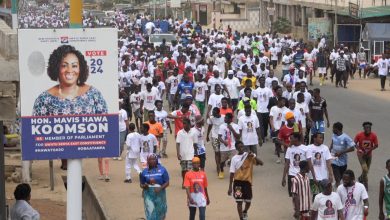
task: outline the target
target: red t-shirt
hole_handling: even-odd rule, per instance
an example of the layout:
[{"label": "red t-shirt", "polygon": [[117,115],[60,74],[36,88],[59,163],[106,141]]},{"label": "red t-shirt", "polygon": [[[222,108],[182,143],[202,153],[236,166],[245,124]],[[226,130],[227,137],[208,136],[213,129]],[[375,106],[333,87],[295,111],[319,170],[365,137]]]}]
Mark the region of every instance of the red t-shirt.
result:
[{"label": "red t-shirt", "polygon": [[207,83],[209,79],[213,77],[214,75],[213,71],[208,71],[205,78],[206,82]]},{"label": "red t-shirt", "polygon": [[372,154],[373,147],[378,145],[378,141],[377,136],[374,132],[371,132],[368,136],[367,134],[366,136],[364,132],[359,132],[355,137],[354,141],[357,147],[357,153],[363,154],[371,156]]},{"label": "red t-shirt", "polygon": [[[174,119],[175,127],[175,136],[176,136],[178,132],[182,129],[183,129],[184,125],[183,127],[183,122],[182,118],[178,118],[180,119]],[[186,118],[190,118],[191,114],[191,112],[189,111],[185,114],[183,114],[181,110],[176,110],[171,113],[174,117],[175,116],[181,117],[182,116]]]},{"label": "red t-shirt", "polygon": [[184,182],[184,187],[189,187],[190,189],[190,195],[196,204],[190,204],[188,200],[188,205],[194,207],[206,207],[207,203],[207,198],[205,192],[205,188],[207,188],[208,184],[207,178],[205,172],[200,170],[201,171],[196,171],[190,170],[192,171],[188,171],[185,175]]},{"label": "red t-shirt", "polygon": [[295,129],[295,133],[297,129],[300,134],[302,132],[300,124],[296,124],[297,128],[294,129],[294,125],[293,127],[288,127],[286,124],[282,126],[279,131],[278,136],[279,139],[288,145],[290,145],[290,138],[291,134],[293,134]]},{"label": "red t-shirt", "polygon": [[172,59],[169,59],[165,61],[164,66],[165,68],[169,68],[171,66],[175,67],[176,65],[176,61]]}]

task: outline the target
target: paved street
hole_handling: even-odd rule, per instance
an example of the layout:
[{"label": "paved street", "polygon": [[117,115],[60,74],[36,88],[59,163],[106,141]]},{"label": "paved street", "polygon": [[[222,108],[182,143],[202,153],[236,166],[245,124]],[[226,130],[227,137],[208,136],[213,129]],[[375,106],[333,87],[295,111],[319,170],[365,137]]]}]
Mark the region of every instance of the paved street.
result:
[{"label": "paved street", "polygon": [[[366,120],[373,121],[373,129],[378,135],[380,143],[380,148],[374,152],[374,158],[369,176],[370,215],[368,219],[377,219],[378,213],[378,186],[379,180],[385,173],[384,164],[386,159],[390,158],[390,155],[387,144],[390,140],[387,127],[390,120],[388,98],[374,98],[377,94],[378,80],[373,80],[366,81],[354,80],[349,89],[335,88],[329,84],[321,88],[323,97],[327,99],[330,115],[331,124],[337,121],[344,123],[345,132],[353,137],[361,128],[361,123]],[[144,218],[143,203],[138,178],[133,174],[133,184],[124,184],[124,161],[111,161],[111,183],[106,183],[97,180],[98,169],[96,159],[90,159],[84,161],[84,172],[88,177],[104,207],[110,220],[140,219]],[[292,208],[291,201],[287,194],[287,189],[281,186],[281,179],[283,164],[275,164],[274,148],[271,143],[266,143],[260,150],[260,157],[265,162],[264,167],[255,167],[253,188],[254,197],[249,214],[250,219],[292,219]],[[206,214],[208,219],[237,219],[236,207],[233,198],[227,196],[228,178],[225,170],[225,179],[219,180],[216,175],[212,149],[208,147],[207,152],[208,156],[206,169],[209,180],[209,191],[211,203],[207,208]],[[168,214],[167,219],[187,219],[188,211],[186,204],[185,191],[181,189],[180,167],[175,156],[175,147],[172,135],[169,140],[169,159],[164,159],[162,164],[168,168],[171,179],[167,192],[168,204]],[[355,153],[351,153],[349,167],[355,171],[356,175],[360,175],[360,168]],[[331,134],[328,129],[325,143],[329,146]],[[355,90],[367,90],[369,95],[362,94],[365,92]],[[385,92],[382,97],[390,92]]]}]

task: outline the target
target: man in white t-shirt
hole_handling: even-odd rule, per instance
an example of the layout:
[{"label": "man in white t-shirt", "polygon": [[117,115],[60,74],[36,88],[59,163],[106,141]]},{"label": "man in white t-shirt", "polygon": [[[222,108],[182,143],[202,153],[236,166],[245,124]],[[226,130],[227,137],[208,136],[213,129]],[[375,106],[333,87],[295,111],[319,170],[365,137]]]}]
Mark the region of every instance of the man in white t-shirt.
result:
[{"label": "man in white t-shirt", "polygon": [[183,182],[186,172],[192,169],[192,158],[194,157],[197,140],[197,138],[194,132],[191,128],[191,121],[187,118],[183,118],[183,129],[182,129],[177,133],[176,142],[176,147],[177,157],[180,162],[182,174]]},{"label": "man in white t-shirt", "polygon": [[220,75],[218,70],[214,70],[213,73],[213,77],[212,77],[208,80],[207,84],[209,87],[209,93],[210,95],[214,93],[215,91],[215,87],[216,85],[220,85],[222,89],[223,83],[223,79]]},{"label": "man in white t-shirt", "polygon": [[284,187],[286,184],[286,176],[288,173],[288,192],[290,197],[292,196],[291,187],[292,186],[291,179],[297,175],[300,171],[299,162],[304,160],[308,161],[309,167],[313,175],[314,181],[316,181],[315,174],[311,161],[311,155],[309,151],[307,146],[301,144],[301,135],[298,133],[294,133],[290,136],[291,146],[287,148],[287,150],[285,154],[285,163],[284,170],[282,178],[282,186]]},{"label": "man in white t-shirt", "polygon": [[215,64],[217,65],[220,72],[222,76],[222,78],[226,76],[225,67],[226,62],[227,62],[225,57],[221,56],[224,55],[220,52],[219,54],[218,52],[218,56],[215,60]]},{"label": "man in white t-shirt", "polygon": [[283,80],[284,76],[288,74],[289,72],[290,66],[292,62],[292,59],[290,55],[290,51],[291,50],[287,49],[285,54],[282,59],[282,78]]},{"label": "man in white t-shirt", "polygon": [[332,192],[332,182],[327,179],[323,179],[323,180],[319,182],[319,186],[323,189],[323,192],[315,196],[311,209],[312,210],[310,215],[312,219],[323,220],[344,220],[343,209],[344,207],[339,196],[336,192]]},{"label": "man in white t-shirt", "polygon": [[224,118],[224,123],[220,126],[219,127],[218,133],[218,137],[220,144],[220,149],[221,163],[220,167],[221,171],[219,175],[219,178],[224,178],[224,170],[225,162],[232,159],[231,158],[236,154],[235,144],[237,139],[238,141],[240,137],[240,130],[238,125],[232,122],[233,120],[233,114],[231,113],[227,113]]},{"label": "man in white t-shirt", "polygon": [[142,113],[144,117],[144,121],[146,121],[148,120],[147,116],[147,112],[155,109],[155,101],[158,100],[158,90],[154,87],[151,86],[153,85],[149,83],[145,86],[147,87],[146,91],[142,92],[141,93],[141,100],[140,109],[141,115]]},{"label": "man in white t-shirt", "polygon": [[237,108],[239,97],[240,83],[239,79],[234,76],[234,71],[229,69],[227,77],[223,80],[223,84],[226,88],[230,95],[230,98],[233,111],[235,111]]},{"label": "man in white t-shirt", "polygon": [[293,97],[296,101],[297,99],[298,92],[299,93],[303,93],[304,95],[305,104],[309,105],[309,103],[312,97],[310,93],[307,91],[306,87],[306,83],[304,82],[300,82],[300,83],[296,85],[299,86],[299,90],[294,93]]},{"label": "man in white t-shirt", "polygon": [[168,77],[167,81],[166,79],[167,87],[167,93],[169,92],[168,100],[171,111],[177,109],[178,105],[178,103],[174,103],[175,98],[174,98],[177,91],[179,82],[181,81],[181,77],[178,74],[178,70],[174,70],[172,75]]},{"label": "man in white t-shirt", "polygon": [[[323,134],[319,133],[317,133],[313,135],[314,140],[312,144],[308,146],[309,153],[311,153],[311,158],[313,166],[313,168],[316,174],[317,181],[320,181],[326,179],[330,180],[330,182],[333,182],[333,171],[331,165],[331,161],[332,157],[330,151],[329,152],[329,147],[323,144],[324,138]],[[312,176],[309,175],[310,179],[311,179],[310,183],[312,191],[313,196],[315,196],[324,190],[316,186],[316,183],[312,180]]]},{"label": "man in white t-shirt", "polygon": [[141,169],[139,168],[137,160],[140,156],[141,142],[140,140],[141,136],[138,132],[135,132],[135,124],[130,122],[129,127],[129,133],[126,138],[126,144],[127,150],[125,164],[125,170],[126,178],[124,182],[126,183],[130,183],[132,182],[131,177],[131,168],[133,168],[137,171],[138,175],[141,171]]},{"label": "man in white t-shirt", "polygon": [[153,82],[153,78],[151,77],[150,76],[148,71],[145,71],[144,74],[145,75],[141,77],[139,81],[139,82],[141,86],[141,92],[147,91],[146,90],[146,86],[148,83],[152,84]]},{"label": "man in white t-shirt", "polygon": [[126,138],[128,123],[129,123],[128,116],[126,110],[124,110],[124,104],[120,102],[119,119],[119,123],[120,141],[120,152],[119,157],[113,159],[116,160],[122,160],[122,157],[121,157],[123,150],[123,148]]},{"label": "man in white t-shirt", "polygon": [[364,219],[364,217],[368,216],[369,203],[368,199],[368,195],[366,189],[363,184],[355,181],[355,176],[353,170],[346,170],[343,175],[343,184],[339,185],[337,189],[337,192],[344,206],[343,214],[344,213],[345,220],[359,220]]},{"label": "man in white t-shirt", "polygon": [[195,103],[199,110],[201,115],[203,115],[204,114],[206,99],[208,88],[208,87],[206,83],[202,78],[203,77],[199,74],[196,74],[195,77],[196,81],[194,84],[194,90],[193,90],[195,94]]},{"label": "man in white t-shirt", "polygon": [[160,100],[156,100],[155,104],[156,108],[154,112],[155,112],[155,120],[158,122],[162,124],[163,130],[163,137],[159,139],[159,141],[162,140],[162,148],[161,152],[157,152],[164,158],[166,158],[168,157],[166,153],[167,144],[168,140],[168,128],[171,135],[172,134],[172,130],[170,122],[167,117],[168,117],[168,113],[163,109],[163,102]]},{"label": "man in white t-shirt", "polygon": [[212,111],[212,116],[210,116],[207,120],[208,127],[207,132],[206,141],[209,142],[210,140],[210,131],[211,133],[211,139],[212,145],[215,155],[215,159],[217,171],[218,175],[220,175],[220,164],[221,166],[220,157],[220,143],[218,138],[218,134],[219,128],[224,122],[224,117],[220,114],[220,110],[218,107],[214,107]]},{"label": "man in white t-shirt", "polygon": [[258,144],[262,145],[262,142],[260,128],[260,124],[258,119],[257,116],[252,114],[252,110],[250,106],[246,105],[245,108],[245,115],[240,117],[238,120],[238,124],[240,129],[240,135],[243,142],[246,150],[247,152],[251,152],[257,154],[257,146]]},{"label": "man in white t-shirt", "polygon": [[210,96],[208,100],[208,104],[207,117],[211,116],[210,115],[210,112],[213,108],[218,107],[216,108],[221,108],[222,106],[221,101],[224,96],[224,95],[221,94],[221,87],[218,83],[216,86],[215,84],[215,93],[212,93]]},{"label": "man in white t-shirt", "polygon": [[156,153],[157,147],[157,143],[158,145],[157,139],[155,136],[155,135],[149,133],[149,130],[150,128],[148,124],[145,123],[141,125],[141,135],[140,139],[141,147],[140,155],[140,159],[142,166],[143,169],[147,167],[147,159],[150,154]]},{"label": "man in white t-shirt", "polygon": [[269,125],[269,111],[268,109],[269,99],[274,96],[272,90],[269,88],[265,86],[265,78],[264,76],[260,76],[259,81],[259,85],[260,85],[253,93],[253,97],[256,101],[257,105],[257,114],[260,124],[261,135],[263,142],[267,136]]}]

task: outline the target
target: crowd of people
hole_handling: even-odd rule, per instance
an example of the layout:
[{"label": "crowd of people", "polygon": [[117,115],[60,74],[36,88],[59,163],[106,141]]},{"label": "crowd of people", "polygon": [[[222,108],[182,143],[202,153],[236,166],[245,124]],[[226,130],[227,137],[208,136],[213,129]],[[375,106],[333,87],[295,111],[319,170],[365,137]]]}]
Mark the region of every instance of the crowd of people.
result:
[{"label": "crowd of people", "polygon": [[[356,54],[353,49],[338,45],[331,53],[323,38],[314,46],[288,36],[280,36],[275,33],[240,33],[231,29],[223,30],[205,30],[199,25],[186,20],[180,22],[169,20],[169,28],[177,37],[176,41],[169,42],[163,41],[159,46],[148,43],[149,35],[159,29],[151,24],[150,16],[136,16],[133,21],[116,11],[112,22],[123,31],[118,40],[118,72],[120,116],[120,155],[113,160],[125,160],[125,183],[132,183],[132,168],[139,174],[147,220],[165,219],[167,208],[166,189],[170,183],[168,171],[163,165],[166,160],[178,160],[182,173],[182,186],[187,196],[190,219],[194,219],[198,208],[200,219],[205,219],[206,206],[210,204],[207,176],[205,170],[215,169],[215,178],[225,179],[225,172],[229,173],[229,181],[226,185],[227,193],[235,198],[239,219],[248,219],[252,196],[253,167],[262,164],[258,148],[269,141],[275,146],[275,164],[285,164],[281,177],[281,186],[287,186],[288,194],[292,199],[294,211],[293,216],[297,219],[330,219],[361,220],[368,216],[368,174],[372,158],[372,153],[379,145],[377,136],[372,130],[372,122],[363,122],[363,130],[353,139],[343,131],[343,124],[339,122],[332,123],[332,143],[329,147],[324,144],[324,133],[331,125],[328,112],[329,107],[319,88],[312,89],[313,78],[318,71],[320,85],[324,84],[329,74],[336,87],[347,87],[348,80],[358,70],[359,76],[364,78],[370,71],[366,56],[362,51]],[[386,167],[389,172],[381,181],[380,188],[381,197],[379,219],[390,219],[390,161],[386,161]],[[355,179],[355,173],[348,168],[348,157],[355,150],[362,169],[361,175]],[[109,182],[109,158],[99,158],[100,179]],[[206,167],[206,158],[212,158],[216,167]],[[176,155],[169,155],[167,149],[175,147]],[[212,148],[212,156],[206,155],[206,148]],[[174,136],[175,143],[168,142],[170,134]],[[381,60],[372,67],[382,68]],[[29,25],[32,19],[21,18]]]},{"label": "crowd of people", "polygon": [[[120,58],[119,82],[120,86],[121,109],[125,123],[129,123],[130,134],[123,141],[127,147],[126,161],[140,159],[143,168],[138,168],[135,162],[127,163],[126,174],[134,165],[136,171],[141,173],[141,186],[145,190],[155,186],[154,182],[142,181],[156,175],[154,169],[163,169],[157,187],[164,192],[170,180],[162,175],[168,171],[162,165],[168,157],[166,148],[173,145],[167,142],[169,133],[174,133],[177,157],[182,171],[182,187],[186,189],[190,211],[190,219],[194,219],[197,206],[200,219],[205,219],[205,208],[210,202],[207,191],[208,182],[205,171],[206,147],[213,147],[216,175],[220,179],[225,178],[225,166],[229,167],[229,182],[228,193],[236,199],[239,219],[247,219],[252,197],[252,184],[253,166],[264,164],[259,158],[258,149],[264,143],[271,141],[275,144],[276,164],[282,163],[282,154],[284,154],[284,171],[282,175],[282,186],[287,185],[289,195],[293,200],[296,219],[362,219],[368,215],[368,175],[373,151],[379,144],[375,133],[371,131],[372,122],[364,122],[362,131],[353,139],[343,132],[343,123],[337,122],[332,125],[333,134],[331,147],[324,145],[324,134],[330,123],[326,99],[322,97],[319,88],[309,89],[316,71],[318,71],[321,86],[325,83],[328,71],[332,80],[335,75],[335,85],[346,88],[348,77],[354,77],[355,67],[359,69],[359,76],[364,78],[368,70],[360,53],[356,55],[342,44],[329,58],[323,40],[314,46],[292,39],[288,36],[279,37],[275,34],[251,34],[228,31],[195,29],[192,23],[184,22],[174,28],[178,41],[164,42],[158,46],[148,44],[147,36],[135,26],[125,30],[118,43]],[[147,218],[152,220],[154,215],[165,216],[167,203],[150,203],[158,193],[144,197]],[[354,172],[348,169],[348,154],[356,150],[363,171],[356,181]],[[150,158],[158,164],[154,168],[148,168]],[[279,70],[280,64],[283,73],[279,79],[274,72]],[[132,182],[131,175],[127,175],[125,182]],[[157,209],[149,214],[151,205]],[[386,198],[384,189],[381,197]]]}]

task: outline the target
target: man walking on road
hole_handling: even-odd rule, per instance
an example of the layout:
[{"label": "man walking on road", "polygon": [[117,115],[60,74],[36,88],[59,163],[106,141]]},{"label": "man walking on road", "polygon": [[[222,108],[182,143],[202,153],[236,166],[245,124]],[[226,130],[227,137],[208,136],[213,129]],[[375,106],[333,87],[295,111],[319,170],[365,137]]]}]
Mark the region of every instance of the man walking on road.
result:
[{"label": "man walking on road", "polygon": [[333,126],[333,131],[332,142],[330,148],[331,153],[334,158],[332,162],[332,167],[336,183],[336,187],[339,186],[341,179],[342,178],[344,173],[347,168],[348,162],[348,158],[347,153],[354,151],[355,144],[353,141],[347,134],[343,133],[343,126],[340,122],[336,122]]},{"label": "man walking on road", "polygon": [[[388,174],[383,177],[380,182],[379,199],[379,220],[389,220],[390,218],[390,159],[386,161],[386,168],[388,172]],[[386,214],[384,214],[383,206],[383,202],[385,202]]]},{"label": "man walking on road", "polygon": [[339,55],[335,62],[336,75],[335,86],[338,87],[342,84],[343,81],[344,85],[344,88],[347,88],[346,85],[345,75],[348,74],[347,71],[347,61],[344,56],[344,51],[342,50],[340,50]]},{"label": "man walking on road", "polygon": [[[237,204],[237,209],[239,216],[239,220],[248,220],[248,214],[247,214],[251,204],[252,194],[252,185],[253,169],[253,165],[263,165],[262,161],[256,157],[256,155],[251,152],[244,152],[244,145],[241,141],[237,141],[235,145],[238,152],[238,154],[233,157],[231,161],[230,170],[230,179],[229,184],[228,195],[231,196],[232,192]],[[245,206],[244,211],[242,206],[245,201]]]},{"label": "man walking on road", "polygon": [[[192,160],[197,149],[196,142],[197,144],[197,138],[192,129],[191,131],[191,123],[189,119],[184,117],[183,122],[183,129],[178,132],[176,139],[176,145],[177,157],[180,162],[182,174],[183,182],[184,183],[184,179],[185,175],[188,171],[192,169]],[[183,186],[184,189],[184,184]]]},{"label": "man walking on road", "polygon": [[368,176],[367,176],[369,171],[372,159],[372,151],[378,147],[378,142],[377,135],[373,132],[371,131],[372,123],[370,122],[365,122],[364,121],[363,126],[364,131],[358,133],[355,137],[354,141],[356,145],[357,149],[357,155],[362,169],[362,173],[358,180],[361,183],[368,189]]},{"label": "man walking on road", "polygon": [[345,220],[359,220],[366,219],[368,215],[369,204],[368,199],[368,195],[366,190],[363,184],[355,182],[355,176],[353,170],[345,170],[343,177],[343,184],[337,187],[337,191],[344,206],[344,211],[343,209]]},{"label": "man walking on road", "polygon": [[[326,126],[328,129],[330,125],[329,120],[329,118],[327,108],[327,103],[325,99],[320,96],[320,89],[316,87],[313,91],[313,97],[310,101],[308,105],[310,114],[310,118],[309,121],[311,120],[311,131],[312,135],[317,134],[315,133],[320,133],[324,134],[325,132],[325,127],[324,114],[325,116],[327,121],[326,122]],[[311,138],[311,143],[313,140],[313,138]]]},{"label": "man walking on road", "polygon": [[291,180],[292,184],[291,191],[293,199],[292,198],[294,209],[294,215],[293,215],[295,219],[304,220],[309,220],[310,218],[310,209],[312,197],[310,188],[310,184],[308,176],[306,175],[309,171],[309,163],[304,160],[299,162],[299,164],[300,172]]},{"label": "man walking on road", "polygon": [[311,220],[344,220],[343,209],[343,205],[339,196],[336,192],[332,192],[332,181],[327,179],[323,179],[323,180],[319,182],[320,187],[324,189],[324,191],[316,196],[313,203],[311,210],[312,209],[310,216],[311,216]]}]

